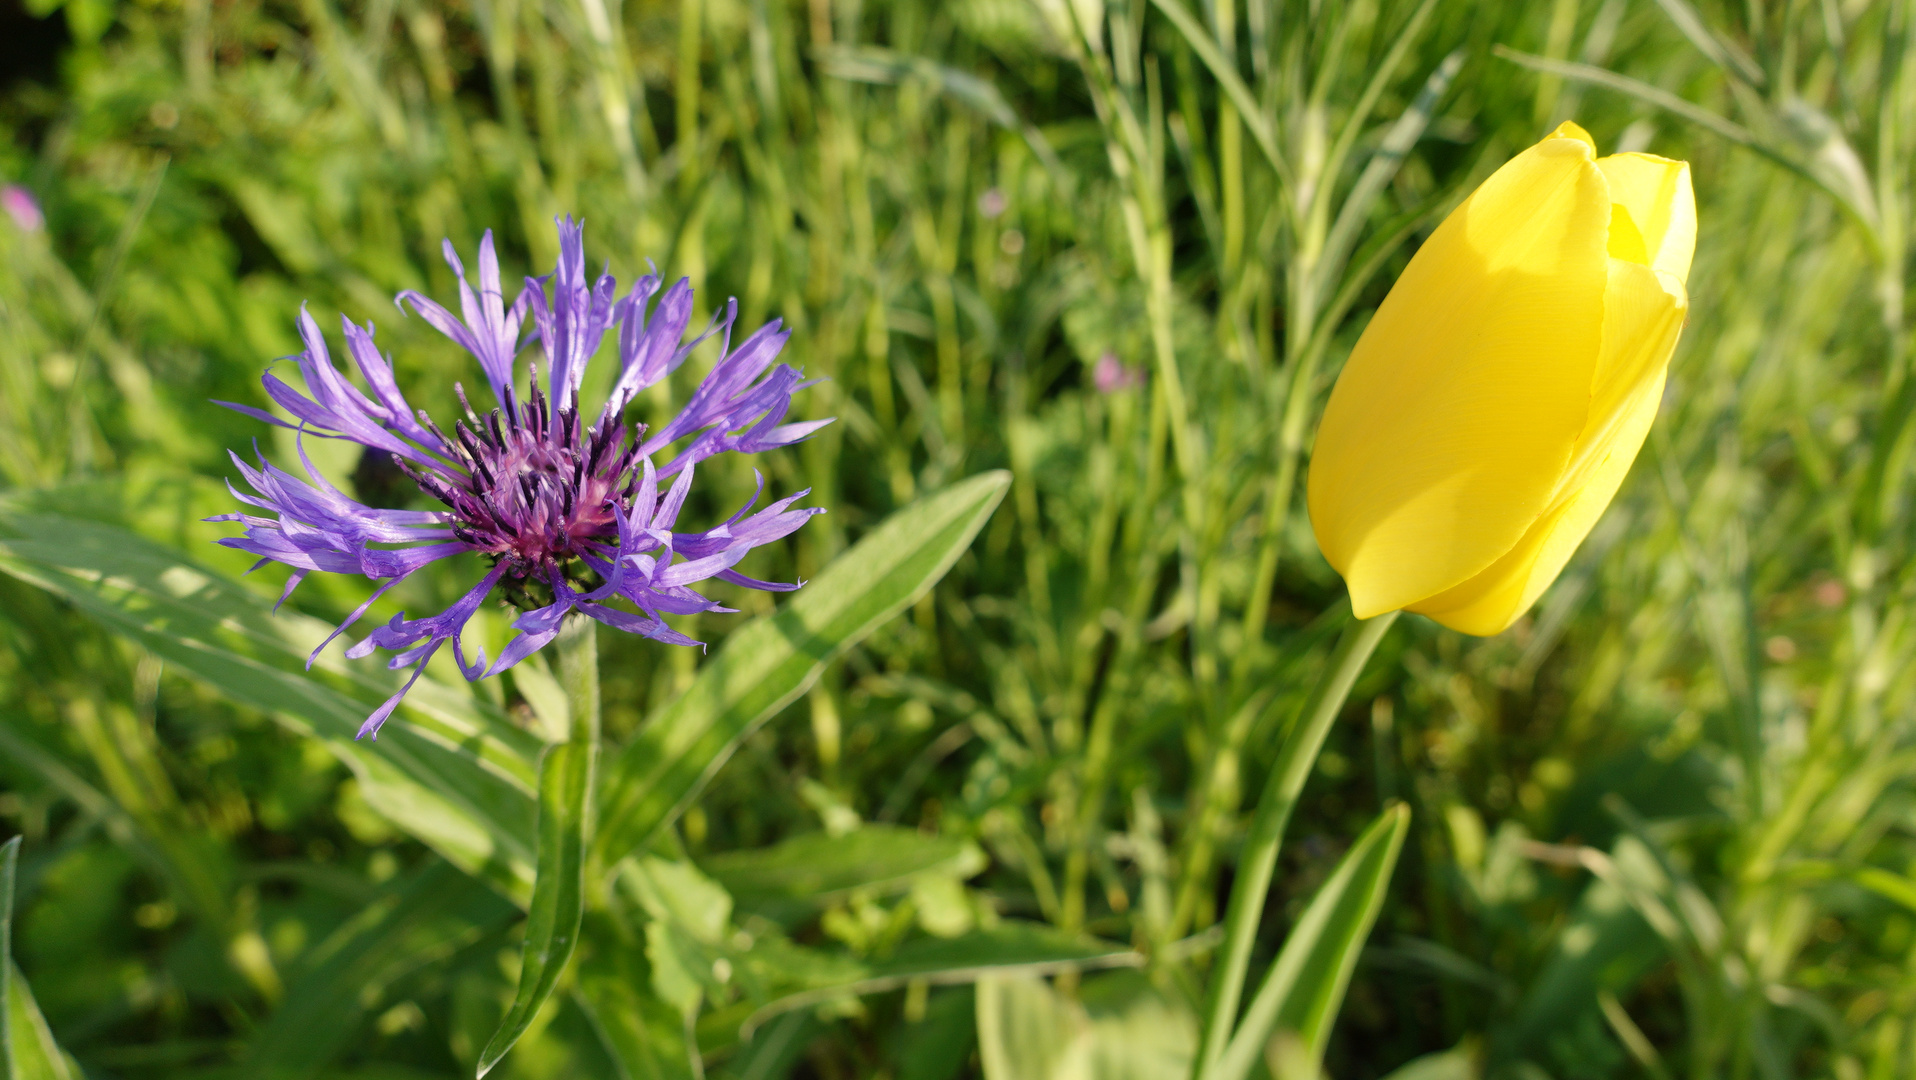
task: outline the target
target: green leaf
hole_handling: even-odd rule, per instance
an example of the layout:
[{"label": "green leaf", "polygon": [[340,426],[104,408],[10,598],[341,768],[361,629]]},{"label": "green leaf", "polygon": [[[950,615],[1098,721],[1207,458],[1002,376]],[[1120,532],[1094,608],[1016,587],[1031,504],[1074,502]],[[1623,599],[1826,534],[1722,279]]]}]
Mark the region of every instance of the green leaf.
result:
[{"label": "green leaf", "polygon": [[1224,1051],[1214,1075],[1222,1080],[1240,1080],[1249,1075],[1274,1032],[1291,1033],[1303,1044],[1309,1074],[1316,1071],[1356,962],[1384,900],[1410,819],[1409,809],[1399,802],[1384,811],[1361,835],[1311,901],[1291,933]]},{"label": "green leaf", "polygon": [[[1396,33],[1388,50],[1371,65],[1371,76],[1363,90],[1349,108],[1338,135],[1323,161],[1321,175],[1334,180],[1343,172],[1344,165],[1388,85],[1396,76],[1398,67],[1411,53],[1436,6],[1436,0],[1422,0]],[[1388,145],[1406,139],[1413,144],[1428,120],[1415,118],[1418,113],[1426,113],[1461,65],[1464,51],[1461,47],[1444,60],[1425,85],[1425,89],[1386,134],[1378,156],[1401,156],[1409,147],[1393,152]],[[1369,196],[1358,196],[1356,212],[1367,215]],[[1318,100],[1328,85],[1320,81],[1312,96]],[[1351,197],[1347,197],[1338,217],[1353,209]],[[1351,192],[1355,197],[1367,185],[1362,177]],[[1334,39],[1347,45],[1351,40],[1340,32]],[[1328,63],[1341,63],[1342,57],[1326,57]],[[1397,162],[1391,161],[1388,168],[1394,173]],[[1414,124],[1414,133],[1405,130]]]},{"label": "green leaf", "polygon": [[514,914],[513,907],[486,889],[474,889],[471,879],[449,864],[435,859],[425,869],[390,888],[301,958],[304,970],[291,979],[283,999],[254,1040],[247,1062],[249,1074],[274,1077],[311,1075],[326,1067],[354,1036],[363,1017],[379,1001],[385,987],[425,965],[440,960]]},{"label": "green leaf", "polygon": [[824,905],[854,889],[885,894],[907,891],[919,875],[940,874],[964,880],[985,869],[984,853],[971,841],[955,837],[927,836],[914,829],[870,824],[840,837],[821,832],[796,836],[767,848],[715,854],[704,859],[701,867],[739,901],[750,904],[784,901],[810,908]]},{"label": "green leaf", "polygon": [[1091,1039],[1090,1024],[1081,1007],[1053,992],[1041,979],[996,977],[979,980],[976,1009],[981,1064],[986,1080],[1048,1080],[1073,1073],[1084,1074]]},{"label": "green leaf", "polygon": [[573,998],[593,1027],[601,1043],[622,1072],[618,1080],[691,1080],[698,1075],[687,1041],[688,1030],[683,1014],[648,990],[653,977],[650,968],[627,923],[596,911],[584,923],[584,943]]},{"label": "green leaf", "polygon": [[725,987],[713,970],[730,927],[732,899],[725,889],[690,864],[645,855],[625,860],[620,867],[620,883],[650,918],[645,925],[645,955],[650,967],[650,985],[655,995],[687,1018],[694,1017],[708,992],[718,1000]]},{"label": "green leaf", "polygon": [[650,977],[641,965],[620,966],[620,956],[637,956],[637,950],[600,951],[582,961],[574,998],[591,1023],[607,1051],[623,1072],[619,1080],[692,1080],[695,1076],[682,1017],[674,1008],[646,990]]},{"label": "green leaf", "polygon": [[1625,992],[1647,971],[1666,957],[1655,931],[1631,903],[1622,886],[1599,877],[1585,888],[1553,943],[1537,976],[1525,987],[1519,1005],[1500,1042],[1498,1058],[1521,1058],[1540,1051],[1554,1038],[1584,1017],[1596,1016],[1598,991]]},{"label": "green leaf", "polygon": [[1791,865],[1785,875],[1779,875],[1783,880],[1793,882],[1844,879],[1916,913],[1916,879],[1873,866],[1846,867],[1836,863],[1819,860],[1802,860]]},{"label": "green leaf", "polygon": [[74,1080],[76,1072],[55,1042],[26,981],[11,959],[12,913],[21,838],[17,836],[0,846],[0,1080]]},{"label": "green leaf", "polygon": [[732,899],[725,889],[688,862],[673,862],[648,854],[623,860],[618,869],[616,899],[633,902],[645,915],[642,935],[626,930],[624,920],[597,920],[588,939],[595,965],[621,965],[680,1021],[689,1023],[706,999],[719,1007],[736,996],[760,1005],[796,991],[858,982],[872,973],[865,963],[840,951],[809,948],[792,942],[774,925],[758,921],[749,933],[731,923]]},{"label": "green leaf", "polygon": [[751,1015],[744,1025],[744,1038],[773,1016],[850,996],[891,991],[920,979],[932,984],[969,984],[991,975],[1041,976],[1064,971],[1143,966],[1144,956],[1124,945],[1065,934],[1043,924],[1008,921],[955,938],[925,938],[906,943],[886,960],[860,965],[847,959],[839,965],[844,973],[832,982],[774,1000]]},{"label": "green leaf", "polygon": [[[1445,57],[1430,73],[1415,99],[1386,131],[1377,149],[1343,201],[1324,241],[1320,287],[1326,291],[1339,280],[1345,268],[1344,260],[1356,242],[1359,230],[1371,217],[1372,208],[1426,128],[1450,84],[1466,60],[1467,50],[1460,47]],[[1431,5],[1422,5],[1413,23],[1419,22]]]},{"label": "green leaf", "polygon": [[[1537,71],[1615,90],[1672,113],[1756,154],[1822,188],[1861,231],[1875,258],[1884,258],[1884,239],[1872,195],[1867,186],[1857,187],[1854,167],[1830,168],[1835,162],[1828,160],[1805,162],[1778,145],[1730,119],[1651,84],[1592,65],[1540,57],[1496,45],[1491,49],[1496,55]],[[1812,153],[1844,149],[1852,160],[1854,155],[1836,131],[1827,131],[1819,142],[1809,147]],[[1829,139],[1830,134],[1839,136],[1833,144]]]},{"label": "green leaf", "polygon": [[727,1075],[735,1080],[769,1080],[789,1076],[810,1042],[824,1025],[813,1013],[795,1012],[780,1017],[755,1034],[754,1038],[742,1046],[735,1058],[728,1062]]},{"label": "green leaf", "polygon": [[83,1074],[57,1044],[22,973],[9,959],[5,1026],[7,1030],[10,1080],[78,1080]]},{"label": "green leaf", "polygon": [[652,919],[676,924],[701,941],[714,944],[723,937],[730,920],[733,902],[727,890],[689,863],[673,862],[647,855],[634,859],[622,867],[624,882]]},{"label": "green leaf", "polygon": [[986,1080],[1076,1080],[1092,1076],[1104,1080],[1150,1080],[1187,1074],[1197,1041],[1197,1016],[1186,1003],[1159,991],[1137,973],[1121,973],[1087,981],[1073,999],[1056,992],[1041,979],[1019,975],[994,975],[978,980],[976,1018],[980,1056]]},{"label": "green leaf", "polygon": [[1471,1041],[1445,1051],[1429,1053],[1414,1059],[1388,1074],[1383,1080],[1477,1080],[1482,1074],[1479,1055]]},{"label": "green leaf", "polygon": [[397,676],[372,665],[344,662],[331,652],[314,664],[333,678],[318,678],[303,670],[304,659],[332,629],[321,621],[272,609],[247,589],[178,553],[114,525],[48,514],[20,512],[11,500],[0,504],[0,571],[59,596],[102,625],[142,645],[175,669],[191,674],[239,703],[259,708],[298,733],[322,740],[356,775],[368,802],[400,827],[470,874],[480,877],[523,906],[531,892],[536,737],[513,727],[496,709],[457,689],[421,677],[406,700],[405,723],[389,724],[375,744],[354,740],[361,720],[396,688]]},{"label": "green leaf", "polygon": [[540,771],[538,871],[528,915],[518,991],[500,1026],[479,1057],[477,1076],[484,1077],[530,1026],[541,1007],[545,1005],[576,946],[585,905],[584,857],[590,841],[596,741],[573,741],[551,747]]},{"label": "green leaf", "polygon": [[916,78],[935,91],[942,92],[980,112],[995,124],[1022,135],[1035,154],[1055,178],[1063,169],[1047,139],[1036,127],[1022,120],[994,83],[977,74],[938,63],[928,58],[906,54],[877,46],[830,45],[815,52],[822,71],[832,76],[850,81],[878,84],[897,84]]},{"label": "green leaf", "polygon": [[1760,90],[1768,81],[1760,66],[1731,40],[1717,34],[1710,29],[1699,12],[1686,0],[1656,0],[1671,22],[1696,48],[1727,73]]},{"label": "green leaf", "polygon": [[608,868],[678,816],[746,736],[814,685],[827,664],[923,596],[950,569],[997,507],[1010,483],[1010,473],[995,470],[954,484],[893,514],[825,569],[779,612],[734,631],[682,696],[651,717],[608,768],[601,797],[604,816],[596,850]]},{"label": "green leaf", "polygon": [[1267,111],[1260,106],[1255,96],[1239,75],[1234,61],[1213,37],[1183,5],[1181,0],[1152,0],[1154,4],[1183,36],[1239,112],[1241,120],[1278,175],[1288,182],[1290,175],[1288,165],[1278,148]]}]

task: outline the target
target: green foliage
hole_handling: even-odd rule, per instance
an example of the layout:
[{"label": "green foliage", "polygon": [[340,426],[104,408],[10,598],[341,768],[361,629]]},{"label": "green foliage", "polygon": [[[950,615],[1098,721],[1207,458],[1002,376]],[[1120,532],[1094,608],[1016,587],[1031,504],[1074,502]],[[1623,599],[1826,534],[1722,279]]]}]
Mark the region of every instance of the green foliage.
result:
[{"label": "green foliage", "polygon": [[[0,176],[42,199],[46,231],[0,222],[0,829],[21,836],[4,1004],[11,1076],[446,1078],[476,1073],[502,1029],[517,1036],[491,1077],[1160,1076],[1195,1052],[1230,886],[1250,864],[1251,807],[1286,761],[1302,775],[1250,939],[1238,1061],[1261,1074],[1395,1078],[1888,1077],[1916,1074],[1915,641],[1907,279],[1916,75],[1909,2],[1326,0],[892,0],[71,1],[27,7],[68,36],[58,64],[0,86]],[[351,738],[393,675],[313,649],[365,592],[317,574],[285,608],[200,518],[230,509],[225,456],[264,432],[206,399],[258,403],[261,368],[296,347],[295,312],[374,318],[414,401],[442,414],[468,362],[389,304],[397,288],[451,289],[437,246],[496,228],[509,276],[549,266],[553,214],[585,217],[590,258],[691,277],[704,309],[735,294],[746,322],[785,317],[791,359],[819,378],[796,408],[839,423],[757,466],[831,511],[742,569],[810,582],[790,598],[721,593],[741,614],[681,621],[709,654],[609,636],[596,643],[603,750],[596,783],[543,784],[589,716],[576,666],[535,663],[475,685],[438,660],[376,743]],[[1318,408],[1366,314],[1433,220],[1509,154],[1573,115],[1600,143],[1692,160],[1702,221],[1690,317],[1652,439],[1613,509],[1530,619],[1486,642],[1401,619],[1309,755],[1278,759],[1333,651],[1340,593],[1295,499]],[[755,487],[750,470],[715,466],[687,517],[722,521]],[[470,569],[453,565],[394,590],[368,618],[445,603]],[[710,350],[634,407],[654,423],[686,397]],[[314,448],[335,481],[374,493],[351,452]],[[474,632],[495,656],[510,613],[487,609]]]},{"label": "green foliage", "polygon": [[1273,1073],[1310,1075],[1320,1071],[1331,1024],[1339,1010],[1360,951],[1379,912],[1409,824],[1408,809],[1400,804],[1388,808],[1356,841],[1298,919],[1223,1054],[1218,1075],[1237,1080],[1249,1074],[1258,1056],[1273,1056]]},{"label": "green foliage", "polygon": [[638,731],[608,768],[607,827],[600,836],[599,851],[608,862],[651,840],[656,830],[669,823],[750,733],[811,687],[832,659],[921,598],[959,558],[1002,499],[1008,477],[988,472],[931,495],[886,520],[816,577],[810,589],[776,615],[735,633],[683,695]]},{"label": "green foliage", "polygon": [[57,1046],[24,978],[11,958],[11,940],[21,838],[17,837],[0,846],[0,1067],[0,1075],[9,1080],[69,1080],[73,1074],[66,1058]]}]

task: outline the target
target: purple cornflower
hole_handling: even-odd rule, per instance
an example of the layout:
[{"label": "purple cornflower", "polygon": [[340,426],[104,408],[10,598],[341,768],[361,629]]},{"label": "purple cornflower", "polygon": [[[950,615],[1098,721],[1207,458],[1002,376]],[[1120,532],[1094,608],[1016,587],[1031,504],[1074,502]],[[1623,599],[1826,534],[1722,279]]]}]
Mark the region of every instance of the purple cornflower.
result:
[{"label": "purple cornflower", "polygon": [[[480,240],[477,291],[448,239],[443,253],[459,278],[462,318],[413,290],[396,297],[477,359],[498,406],[481,416],[455,383],[464,414],[449,434],[406,402],[371,327],[341,319],[348,349],[366,384],[363,391],[334,367],[319,328],[302,307],[299,324],[306,347],[297,357],[305,395],[269,372],[262,377],[268,396],[299,421],[290,425],[255,407],[219,403],[280,427],[360,444],[368,456],[384,455],[444,510],[379,509],[352,500],[321,475],[299,448],[309,483],[260,459],[257,469],[230,455],[255,494],[232,493],[272,517],[233,512],[210,520],[243,522],[245,533],[219,542],[293,568],[281,601],[313,570],[360,574],[380,584],[310,656],[307,665],[383,594],[435,560],[477,552],[492,564],[476,585],[442,614],[416,620],[399,614],[346,651],[350,658],[391,650],[390,668],[413,667],[405,686],[366,719],[358,736],[376,735],[435,652],[448,642],[469,681],[506,670],[554,639],[566,614],[576,611],[618,629],[678,645],[700,644],[665,625],[663,613],[730,612],[689,587],[711,577],[760,590],[787,591],[798,586],[748,578],[732,569],[753,547],[787,536],[820,508],[790,509],[806,490],[749,513],[757,498],[719,525],[702,532],[674,532],[698,462],[726,451],[753,452],[796,444],[831,420],[783,424],[793,392],[809,385],[792,366],[772,364],[789,335],[775,319],[732,348],[736,304],[695,340],[684,342],[693,292],[684,278],[657,297],[662,279],[648,273],[621,299],[611,275],[587,278],[581,226],[568,218],[559,223],[560,257],[553,275],[530,279],[509,308],[505,303],[490,230]],[[723,329],[720,357],[678,416],[654,434],[623,419],[628,402],[679,367],[697,344]],[[489,665],[482,648],[469,664],[459,635],[495,587],[520,608],[515,636]],[[589,358],[614,328],[621,371],[597,420],[583,423],[577,393]],[[534,361],[523,398],[515,387],[518,353],[536,337],[543,351],[548,390]],[[683,441],[662,467],[653,458]],[[528,309],[534,328],[520,338]]]}]

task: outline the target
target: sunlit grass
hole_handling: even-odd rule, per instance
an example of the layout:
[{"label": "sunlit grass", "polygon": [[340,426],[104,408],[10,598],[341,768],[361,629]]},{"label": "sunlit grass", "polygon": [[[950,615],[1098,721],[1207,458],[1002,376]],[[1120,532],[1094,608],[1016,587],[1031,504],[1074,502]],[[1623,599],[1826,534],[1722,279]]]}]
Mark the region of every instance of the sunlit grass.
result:
[{"label": "sunlit grass", "polygon": [[[1411,837],[1330,1047],[1329,1074],[1364,1079],[1457,1045],[1499,1077],[1896,1077],[1914,1072],[1911,626],[1905,292],[1915,64],[1907,3],[1757,4],[1548,0],[1527,3],[1112,4],[1085,41],[1096,2],[752,0],[222,3],[118,7],[103,34],[70,42],[54,82],[16,81],[0,100],[0,172],[42,199],[45,233],[0,224],[0,470],[9,504],[116,522],[237,575],[200,517],[225,510],[225,456],[257,432],[207,399],[257,402],[260,368],[294,349],[297,306],[372,320],[410,383],[478,376],[389,303],[397,288],[452,289],[438,246],[497,229],[509,278],[550,266],[550,217],[573,212],[622,281],[647,265],[795,329],[786,356],[817,378],[803,415],[841,418],[814,441],[765,459],[770,485],[833,511],[747,567],[756,577],[811,576],[889,512],[960,477],[1007,467],[1013,492],[938,591],[833,667],[817,689],[745,743],[656,854],[699,861],[865,820],[976,844],[991,862],[964,886],[836,895],[788,924],[794,940],[870,959],[952,920],[1033,919],[1145,949],[1167,1015],[1195,1007],[1246,813],[1335,632],[1340,585],[1314,549],[1298,492],[1321,399],[1370,308],[1435,218],[1506,157],[1573,115],[1600,141],[1692,161],[1701,223],[1690,313],[1656,429],[1611,512],[1533,614],[1496,639],[1468,639],[1407,616],[1360,683],[1295,816],[1254,963],[1263,964],[1339,854],[1390,797],[1410,802]],[[0,575],[0,832],[25,834],[14,952],[56,1036],[93,1076],[243,1075],[263,1044],[326,1076],[465,1076],[510,997],[518,934],[511,909],[378,814],[334,757],[165,666],[24,580]],[[736,1048],[742,1006],[708,1008],[697,1032],[716,1072],[933,1079],[979,1071],[971,989],[918,985],[794,1014],[789,1051],[748,1060]],[[690,682],[700,653],[605,640],[606,729],[619,738]],[[495,1076],[614,1076],[600,1029],[565,995]],[[422,907],[334,998],[310,996],[364,913],[403,896]],[[745,468],[714,470],[702,521],[731,512],[754,486]],[[711,359],[703,353],[637,411],[666,418]],[[1404,115],[1418,122],[1401,165],[1360,181]],[[1608,69],[1718,117],[1680,116],[1592,72]],[[360,597],[315,577],[300,604],[335,619]],[[1149,1002],[1123,976],[1085,976],[1082,998]],[[1328,159],[1374,77],[1378,92],[1337,163]],[[449,599],[457,572],[382,609]],[[52,18],[85,30],[98,2],[73,0]],[[1229,58],[1194,51],[1190,31],[1234,39]],[[521,708],[516,683],[473,690]]]}]

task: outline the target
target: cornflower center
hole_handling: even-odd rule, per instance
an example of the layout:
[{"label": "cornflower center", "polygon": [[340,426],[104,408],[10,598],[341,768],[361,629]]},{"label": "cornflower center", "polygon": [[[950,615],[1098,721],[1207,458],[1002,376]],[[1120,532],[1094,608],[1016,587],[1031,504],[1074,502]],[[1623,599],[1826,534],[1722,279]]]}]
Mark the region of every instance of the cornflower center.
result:
[{"label": "cornflower center", "polygon": [[554,411],[534,373],[529,400],[521,406],[507,388],[504,407],[479,417],[458,389],[467,418],[455,422],[452,439],[432,428],[461,472],[398,462],[419,487],[451,509],[454,537],[508,564],[511,577],[544,582],[550,572],[585,554],[604,554],[604,544],[617,538],[615,510],[631,500],[637,485],[637,444],[628,443],[626,424],[611,412],[583,429],[576,403]]}]

